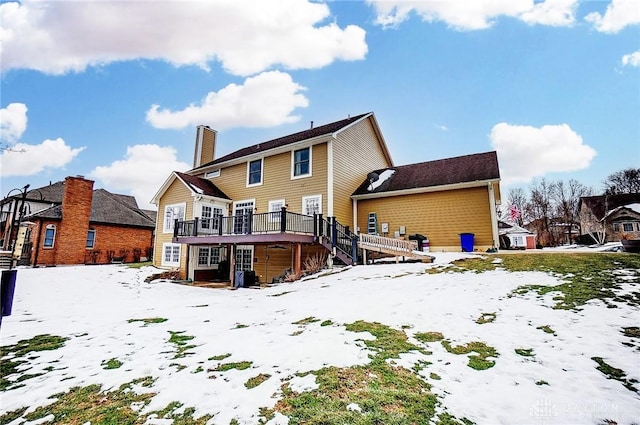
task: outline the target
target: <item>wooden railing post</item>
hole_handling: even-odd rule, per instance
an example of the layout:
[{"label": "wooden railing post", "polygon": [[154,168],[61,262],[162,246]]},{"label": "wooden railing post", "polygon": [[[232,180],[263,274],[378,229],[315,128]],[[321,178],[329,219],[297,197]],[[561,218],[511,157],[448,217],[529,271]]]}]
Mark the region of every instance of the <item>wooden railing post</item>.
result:
[{"label": "wooden railing post", "polygon": [[287,228],[287,211],[286,207],[283,206],[281,209],[280,222],[280,230],[282,233],[286,232]]},{"label": "wooden railing post", "polygon": [[329,219],[331,228],[331,232],[330,230],[331,235],[332,247],[336,247],[337,243],[337,222],[335,217],[330,217]]},{"label": "wooden railing post", "polygon": [[358,240],[356,236],[355,235],[351,237],[352,245],[352,259],[354,264],[357,263],[357,250]]},{"label": "wooden railing post", "polygon": [[174,219],[174,223],[173,236],[175,239],[178,235],[178,219]]},{"label": "wooden railing post", "polygon": [[197,236],[198,234],[198,221],[199,221],[198,217],[195,217],[194,219],[194,223],[193,232],[192,236]]},{"label": "wooden railing post", "polygon": [[322,216],[321,212],[320,214],[314,214],[314,235],[318,237],[324,236],[323,235]]},{"label": "wooden railing post", "polygon": [[219,215],[218,216],[218,235],[221,236],[223,235],[223,223],[224,225],[223,215],[221,214]]}]

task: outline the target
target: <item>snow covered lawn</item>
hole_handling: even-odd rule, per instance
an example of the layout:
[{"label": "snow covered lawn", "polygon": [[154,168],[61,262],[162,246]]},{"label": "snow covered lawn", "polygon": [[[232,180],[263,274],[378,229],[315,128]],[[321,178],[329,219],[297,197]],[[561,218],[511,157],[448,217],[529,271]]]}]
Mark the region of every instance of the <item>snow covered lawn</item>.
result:
[{"label": "snow covered lawn", "polygon": [[[155,269],[133,269],[122,265],[19,269],[12,317],[4,317],[0,334],[3,349],[0,424],[71,423],[61,418],[54,402],[65,399],[63,393],[97,384],[102,392],[95,403],[110,403],[109,390],[120,394],[142,424],[171,424],[181,416],[183,423],[240,424],[312,423],[301,411],[344,410],[323,419],[331,423],[375,423],[376,414],[406,424],[407,408],[424,419],[417,423],[541,424],[636,423],[640,420],[640,274],[637,269],[621,267],[613,272],[615,284],[608,299],[593,299],[574,309],[557,309],[561,293],[539,289],[565,282],[552,273],[503,270],[498,256],[492,258],[495,269],[481,272],[430,271],[463,254],[437,254],[437,264],[389,264],[354,267],[313,279],[268,288],[235,290],[198,288],[165,281],[143,282]],[[59,337],[53,349],[27,352],[16,345],[40,335]],[[95,416],[79,423],[102,423]]]}]

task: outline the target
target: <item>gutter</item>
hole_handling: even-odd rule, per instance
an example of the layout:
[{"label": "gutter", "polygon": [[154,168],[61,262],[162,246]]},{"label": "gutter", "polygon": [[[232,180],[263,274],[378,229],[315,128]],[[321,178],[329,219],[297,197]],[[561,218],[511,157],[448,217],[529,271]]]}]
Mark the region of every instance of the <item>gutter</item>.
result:
[{"label": "gutter", "polygon": [[478,187],[483,187],[489,184],[498,183],[501,179],[490,179],[486,180],[481,180],[470,182],[466,182],[446,185],[442,185],[427,187],[412,188],[393,191],[377,192],[365,194],[351,195],[351,198],[355,200],[361,200],[381,198],[396,196],[415,194],[436,192],[450,190],[462,189]]}]

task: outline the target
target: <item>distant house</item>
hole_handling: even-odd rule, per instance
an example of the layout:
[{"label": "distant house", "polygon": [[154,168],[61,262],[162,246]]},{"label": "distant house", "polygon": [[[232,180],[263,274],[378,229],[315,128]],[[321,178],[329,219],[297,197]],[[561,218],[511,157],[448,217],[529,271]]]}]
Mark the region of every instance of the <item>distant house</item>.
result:
[{"label": "distant house", "polygon": [[17,206],[13,209],[7,208],[2,236],[4,249],[13,252],[15,243],[21,244],[19,264],[41,266],[79,264],[99,264],[117,261],[126,262],[138,261],[151,257],[155,225],[155,212],[141,210],[133,196],[114,194],[103,189],[93,189],[93,181],[78,177],[66,177],[65,182],[59,182],[27,192],[22,215],[13,215],[8,212],[19,211],[21,200],[19,196],[7,203]]},{"label": "distant house", "polygon": [[287,272],[299,273],[304,258],[325,254],[332,260],[353,265],[358,259],[359,238],[365,235],[387,238],[382,243],[410,242],[408,237],[419,234],[429,237],[431,249],[460,251],[460,233],[469,232],[475,234],[475,249],[483,251],[498,244],[496,205],[500,202],[499,175],[496,153],[492,152],[402,166],[394,166],[374,113],[366,113],[251,145],[220,157],[215,156],[217,132],[205,126],[197,127],[193,169],[184,173],[172,172],[153,199],[160,214],[156,229],[154,265],[179,271],[180,277],[196,280],[220,279],[233,282],[235,272],[245,273],[261,282],[269,282]]},{"label": "distant house", "polygon": [[632,193],[628,194],[607,195],[582,197],[579,206],[581,225],[583,233],[602,234],[606,234],[602,241],[620,241],[625,233],[640,232],[640,193]]},{"label": "distant house", "polygon": [[500,239],[500,249],[536,249],[536,234],[526,229],[515,224],[512,226],[504,227],[499,229]]}]

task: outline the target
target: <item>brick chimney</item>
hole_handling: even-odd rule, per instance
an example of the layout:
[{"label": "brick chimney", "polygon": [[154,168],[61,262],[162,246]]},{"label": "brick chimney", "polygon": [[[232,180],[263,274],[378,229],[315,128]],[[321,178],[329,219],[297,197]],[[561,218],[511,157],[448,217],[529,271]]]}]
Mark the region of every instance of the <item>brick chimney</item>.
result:
[{"label": "brick chimney", "polygon": [[216,131],[207,126],[201,125],[197,127],[195,145],[193,168],[198,167],[214,160],[215,159]]},{"label": "brick chimney", "polygon": [[66,177],[64,184],[64,189],[61,207],[62,207],[62,219],[60,222],[56,237],[56,245],[55,264],[84,264],[85,260],[86,244],[86,240],[89,227],[89,222],[91,211],[94,181],[85,179],[82,175],[73,177]]}]

